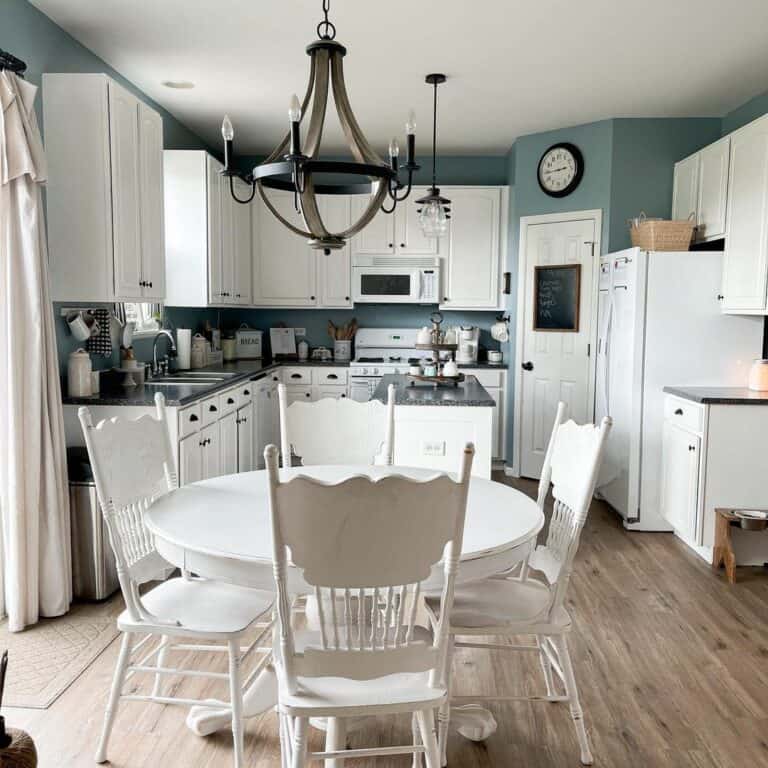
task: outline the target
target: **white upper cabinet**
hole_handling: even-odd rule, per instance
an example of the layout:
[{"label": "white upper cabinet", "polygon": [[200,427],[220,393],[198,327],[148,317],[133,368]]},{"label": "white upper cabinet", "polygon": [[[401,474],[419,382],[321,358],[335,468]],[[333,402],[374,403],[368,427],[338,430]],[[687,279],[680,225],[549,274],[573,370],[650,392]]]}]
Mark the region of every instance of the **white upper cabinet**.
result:
[{"label": "white upper cabinet", "polygon": [[499,307],[501,300],[499,286],[502,267],[505,262],[507,231],[507,189],[503,187],[445,187],[443,195],[451,200],[451,221],[447,244],[441,244],[441,254],[443,258],[443,297],[441,307],[447,309],[494,309]]},{"label": "white upper cabinet", "polygon": [[729,149],[730,138],[726,137],[675,164],[674,173],[672,219],[677,220],[688,219],[692,214],[696,225],[695,238],[698,242],[724,237],[728,188]]},{"label": "white upper cabinet", "polygon": [[699,157],[697,153],[675,164],[674,171],[672,215],[672,220],[683,220],[688,219],[692,213],[695,221],[697,215],[698,195]]},{"label": "white upper cabinet", "polygon": [[697,240],[710,240],[723,237],[725,233],[728,187],[728,180],[730,137],[726,137],[701,150],[699,154],[697,216],[696,220],[697,226],[696,236]]},{"label": "white upper cabinet", "polygon": [[[352,237],[352,255],[389,255],[395,253],[396,236],[395,231],[395,220],[394,216],[379,210],[369,224]],[[351,195],[351,217],[353,221],[358,222],[371,201],[371,197],[367,195]]]},{"label": "white upper cabinet", "polygon": [[[271,213],[263,201],[259,200],[253,211],[253,244],[254,248],[253,295],[254,304],[261,306],[316,306],[317,300],[315,252],[309,248],[306,238],[291,231]],[[284,219],[297,228],[304,230],[304,224],[299,213],[295,210],[293,193],[268,189],[267,194],[271,204]]]},{"label": "white upper cabinet", "polygon": [[[351,247],[348,241],[344,248],[333,250],[326,254],[322,251],[316,252],[319,293],[319,305],[325,307],[352,307],[351,292]],[[319,199],[319,210],[327,228],[334,232],[344,231],[350,227],[352,202],[349,196],[334,196],[326,195]]]},{"label": "white upper cabinet", "polygon": [[732,312],[764,314],[766,310],[766,293],[768,232],[768,119],[766,115],[730,135],[730,158],[723,285],[723,310]]},{"label": "white upper cabinet", "polygon": [[[190,150],[169,150],[164,153],[165,196],[166,300],[167,305],[196,307],[247,305],[251,303],[251,205],[241,205],[232,198],[228,179],[221,176],[222,165],[204,151]],[[250,187],[235,180],[235,190],[242,200],[250,194]]]},{"label": "white upper cabinet", "polygon": [[420,207],[416,205],[415,198],[425,195],[425,189],[418,190],[414,189],[409,197],[403,202],[398,204],[394,213],[396,234],[396,245],[397,253],[401,255],[438,255],[440,240],[433,238],[429,238],[424,235],[420,226],[418,212]]},{"label": "white upper cabinet", "polygon": [[43,76],[43,113],[49,176],[47,202],[52,299],[60,301],[108,301],[143,298],[161,301],[164,297],[162,133],[162,117],[103,74],[47,74]]}]

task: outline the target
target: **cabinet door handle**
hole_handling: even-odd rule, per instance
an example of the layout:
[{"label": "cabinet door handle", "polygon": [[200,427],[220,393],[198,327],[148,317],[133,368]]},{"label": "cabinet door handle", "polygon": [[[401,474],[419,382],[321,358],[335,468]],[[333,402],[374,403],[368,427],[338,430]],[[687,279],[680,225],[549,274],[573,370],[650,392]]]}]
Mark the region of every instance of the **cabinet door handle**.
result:
[{"label": "cabinet door handle", "polygon": [[694,445],[689,445],[688,448],[689,451],[695,451],[696,449]]},{"label": "cabinet door handle", "polygon": [[329,379],[333,379],[334,380],[338,379],[338,376],[335,374],[330,374],[326,377]]},{"label": "cabinet door handle", "polygon": [[534,369],[534,365],[532,361],[528,361],[521,364],[522,369],[527,371],[531,371]]},{"label": "cabinet door handle", "polygon": [[683,411],[681,408],[677,408],[674,412],[675,415],[681,416],[683,415]]},{"label": "cabinet door handle", "polygon": [[210,405],[209,408],[209,412],[217,412],[218,408],[214,405]]},{"label": "cabinet door handle", "polygon": [[153,287],[153,282],[151,281],[150,280],[147,284],[149,288]]},{"label": "cabinet door handle", "polygon": [[251,393],[250,390],[243,390],[243,394],[246,396],[250,396]]},{"label": "cabinet door handle", "polygon": [[227,402],[227,404],[234,404],[235,402],[235,401],[232,397],[228,397]]},{"label": "cabinet door handle", "polygon": [[303,375],[296,373],[292,374],[291,373],[291,378],[294,379],[301,379]]},{"label": "cabinet door handle", "polygon": [[717,295],[717,300],[720,301],[724,300],[724,295],[720,294]]},{"label": "cabinet door handle", "polygon": [[277,382],[279,380],[278,377],[274,377],[273,375],[273,381]]},{"label": "cabinet door handle", "polygon": [[247,416],[243,416],[241,421],[243,422],[241,423],[247,423],[248,419],[247,420]]},{"label": "cabinet door handle", "polygon": [[189,421],[192,422],[196,422],[200,419],[199,418],[196,414],[191,414],[189,417]]}]

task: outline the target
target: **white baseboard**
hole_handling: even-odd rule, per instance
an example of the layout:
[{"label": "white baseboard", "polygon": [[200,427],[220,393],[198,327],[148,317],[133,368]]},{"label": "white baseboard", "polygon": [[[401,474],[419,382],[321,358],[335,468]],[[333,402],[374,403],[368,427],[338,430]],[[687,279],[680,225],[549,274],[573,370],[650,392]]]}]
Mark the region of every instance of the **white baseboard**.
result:
[{"label": "white baseboard", "polygon": [[520,477],[520,475],[516,468],[516,467],[508,465],[504,465],[504,472],[506,476],[518,478]]}]

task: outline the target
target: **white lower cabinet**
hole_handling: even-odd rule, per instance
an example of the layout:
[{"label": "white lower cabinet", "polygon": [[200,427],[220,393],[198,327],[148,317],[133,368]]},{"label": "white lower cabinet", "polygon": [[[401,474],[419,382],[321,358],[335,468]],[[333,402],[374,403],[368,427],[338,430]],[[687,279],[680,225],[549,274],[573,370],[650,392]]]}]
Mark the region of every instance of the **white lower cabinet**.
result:
[{"label": "white lower cabinet", "polygon": [[496,406],[493,410],[492,427],[492,459],[501,461],[505,459],[506,447],[506,413],[507,373],[506,369],[497,369],[480,368],[476,369],[465,369],[461,371],[466,375],[474,375],[480,383],[494,399]]},{"label": "white lower cabinet", "polygon": [[253,411],[253,427],[252,436],[254,456],[254,469],[264,468],[264,449],[270,444],[279,445],[279,414],[277,388],[279,381],[279,376],[269,375],[256,383]]},{"label": "white lower cabinet", "polygon": [[219,472],[223,475],[235,474],[238,470],[238,433],[237,412],[231,412],[219,420],[220,460]]},{"label": "white lower cabinet", "polygon": [[194,433],[179,441],[179,484],[184,485],[198,481],[203,479],[202,470],[202,436],[198,433]]},{"label": "white lower cabinet", "polygon": [[243,406],[237,410],[236,414],[237,434],[237,472],[248,472],[255,468],[253,460],[254,456],[253,422],[253,406],[250,404]]},{"label": "white lower cabinet", "polygon": [[[763,436],[768,432],[768,406],[743,404],[703,404],[669,394],[664,398],[664,421],[662,437],[661,496],[660,505],[662,514],[674,528],[676,535],[704,559],[711,562],[715,531],[716,512],[717,507],[755,509],[765,508],[765,471],[766,465]],[[733,534],[737,560],[740,565],[761,565],[768,560],[768,540],[763,536],[746,533],[734,529]]]}]

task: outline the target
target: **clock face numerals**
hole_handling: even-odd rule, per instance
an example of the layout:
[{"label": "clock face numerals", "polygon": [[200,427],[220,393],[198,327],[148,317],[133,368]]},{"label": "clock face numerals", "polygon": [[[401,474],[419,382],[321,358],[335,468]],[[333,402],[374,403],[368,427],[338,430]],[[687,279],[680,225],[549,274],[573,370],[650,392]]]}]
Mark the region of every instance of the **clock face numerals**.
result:
[{"label": "clock face numerals", "polygon": [[577,186],[581,176],[582,168],[582,161],[577,148],[564,145],[555,145],[545,152],[539,163],[538,174],[539,183],[543,191],[553,196],[563,196],[569,193]]}]

